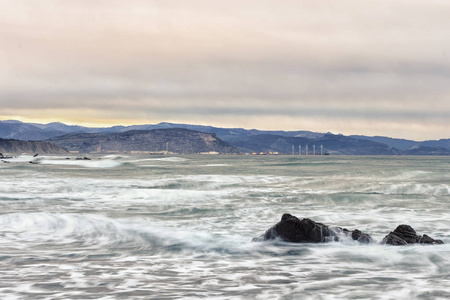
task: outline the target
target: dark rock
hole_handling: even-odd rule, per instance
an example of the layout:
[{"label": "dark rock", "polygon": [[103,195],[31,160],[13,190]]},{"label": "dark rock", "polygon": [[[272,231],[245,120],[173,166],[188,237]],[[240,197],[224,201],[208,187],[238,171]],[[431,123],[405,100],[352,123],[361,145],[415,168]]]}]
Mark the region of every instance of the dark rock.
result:
[{"label": "dark rock", "polygon": [[352,231],[338,227],[330,227],[321,223],[319,223],[307,218],[301,219],[289,214],[284,214],[278,223],[266,231],[263,236],[254,240],[254,241],[267,240],[271,240],[276,238],[280,238],[284,241],[298,243],[317,243],[333,241],[338,241],[340,236],[350,236],[352,239],[362,243],[368,243],[372,241],[372,238],[368,235],[358,230]]},{"label": "dark rock", "polygon": [[[9,156],[4,156],[1,152],[0,155],[0,159],[10,159],[13,157]],[[5,160],[4,162],[6,162]]]},{"label": "dark rock", "polygon": [[417,243],[418,239],[418,237],[415,230],[410,226],[408,225],[399,225],[393,232],[400,236],[408,243]]},{"label": "dark rock", "polygon": [[389,233],[382,241],[383,244],[396,245],[417,244],[415,243],[424,244],[443,244],[442,240],[437,240],[433,239],[427,235],[419,236],[416,232],[411,226],[407,225],[399,225],[394,231]]},{"label": "dark rock", "polygon": [[362,233],[360,230],[356,229],[351,234],[352,239],[357,241],[361,243],[368,243],[373,242],[373,240],[370,235],[366,234],[367,233]]},{"label": "dark rock", "polygon": [[[267,230],[261,237],[252,239],[255,241],[259,241],[272,240],[278,238],[284,241],[296,243],[317,243],[335,241],[339,241],[339,237],[351,237],[352,239],[361,243],[370,243],[374,241],[371,236],[356,229],[352,231],[345,228],[337,227],[332,227],[319,223],[307,218],[301,219],[289,214],[283,214],[281,220],[276,224]],[[444,244],[442,240],[437,240],[432,238],[427,235],[419,236],[411,226],[402,224],[398,226],[394,231],[389,233],[382,241],[383,244],[396,245],[419,244]]]},{"label": "dark rock", "polygon": [[437,240],[432,238],[425,234],[419,239],[419,243],[422,244],[444,244],[442,240]]},{"label": "dark rock", "polygon": [[386,236],[383,240],[382,242],[383,244],[398,245],[406,245],[407,243],[404,239],[395,233],[393,232],[392,232]]}]

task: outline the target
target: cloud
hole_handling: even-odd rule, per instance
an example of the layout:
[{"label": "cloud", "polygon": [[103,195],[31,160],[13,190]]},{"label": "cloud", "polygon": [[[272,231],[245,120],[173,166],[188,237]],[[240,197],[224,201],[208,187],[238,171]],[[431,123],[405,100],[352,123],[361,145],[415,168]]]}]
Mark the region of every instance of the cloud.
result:
[{"label": "cloud", "polygon": [[429,135],[445,137],[450,126],[450,85],[450,40],[448,36],[450,5],[446,0],[364,2],[352,0],[342,2],[294,0],[281,3],[271,0],[230,2],[211,0],[173,1],[62,1],[46,0],[34,2],[19,0],[0,3],[0,62],[4,67],[0,71],[0,103],[3,115],[52,115],[55,111],[66,120],[75,118],[76,111],[85,110],[93,123],[120,120],[162,120],[204,122],[211,120],[229,124],[235,122],[236,126],[261,126],[258,116],[266,121],[265,126],[280,129],[281,123],[288,129],[306,129],[300,119],[313,117],[334,127],[325,131],[355,132],[374,128],[383,134],[388,123],[404,129],[402,136],[424,138],[424,131],[410,132],[404,122],[428,127],[433,122],[436,131]]}]

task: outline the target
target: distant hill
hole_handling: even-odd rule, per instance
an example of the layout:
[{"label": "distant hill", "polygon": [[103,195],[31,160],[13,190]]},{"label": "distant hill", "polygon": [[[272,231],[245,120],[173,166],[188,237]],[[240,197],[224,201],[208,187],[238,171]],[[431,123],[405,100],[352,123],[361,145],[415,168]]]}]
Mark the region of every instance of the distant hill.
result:
[{"label": "distant hill", "polygon": [[431,147],[444,148],[450,150],[450,139],[442,139],[438,140],[433,140],[421,142],[418,146]]},{"label": "distant hill", "polygon": [[251,136],[244,140],[235,143],[234,145],[250,152],[276,152],[286,154],[298,154],[300,150],[302,154],[306,154],[308,148],[308,155],[315,154],[354,155],[397,155],[402,153],[399,150],[391,148],[384,144],[375,142],[356,139],[340,135],[327,134],[317,139],[312,139],[301,137],[287,137],[276,135],[263,134],[265,135],[259,135]]},{"label": "distant hill", "polygon": [[81,133],[69,134],[49,139],[48,141],[55,143],[72,151],[78,151],[81,153],[104,152],[131,152],[136,151],[151,152],[168,151],[174,153],[189,154],[209,152],[228,153],[237,153],[240,151],[232,146],[221,140],[214,134],[201,132],[185,129],[173,128],[175,129],[135,130],[116,133]]},{"label": "distant hill", "polygon": [[40,141],[26,141],[10,139],[0,139],[0,153],[5,154],[20,154],[24,153],[33,154],[65,154],[69,153],[69,151],[53,143]]},{"label": "distant hill", "polygon": [[47,139],[47,138],[64,134],[65,132],[61,131],[51,130],[44,130],[38,127],[28,123],[24,123],[17,121],[0,121],[0,138],[9,139],[25,140],[29,140],[38,141]]},{"label": "distant hill", "polygon": [[443,147],[424,146],[421,146],[417,147],[407,151],[406,154],[411,155],[429,155],[442,156],[446,156],[450,155],[450,150]]},{"label": "distant hill", "polygon": [[[85,138],[89,140],[91,136],[85,136],[81,134],[103,134],[124,133],[129,131],[142,130],[146,131],[164,129],[184,129],[211,134],[215,134],[217,138],[231,146],[237,147],[243,152],[265,152],[272,151],[281,153],[292,154],[292,145],[298,154],[298,146],[302,146],[304,151],[307,145],[310,152],[312,148],[315,143],[318,151],[319,144],[323,146],[323,151],[331,154],[350,155],[448,155],[446,150],[450,151],[450,139],[433,140],[420,142],[409,140],[378,136],[372,137],[359,135],[347,136],[319,133],[308,131],[267,131],[254,129],[232,128],[224,128],[200,125],[178,124],[164,122],[157,124],[122,126],[116,126],[105,128],[97,128],[69,125],[57,122],[46,124],[28,123],[12,120],[0,121],[0,138],[5,138],[25,140],[45,140],[71,134],[78,134],[78,139]],[[94,151],[88,147],[73,146],[88,151]],[[153,148],[161,147],[159,139]],[[183,150],[192,152],[193,150]],[[98,143],[97,147],[102,143]],[[179,149],[175,151],[183,151]]]},{"label": "distant hill", "polygon": [[391,138],[389,137],[376,136],[372,137],[359,135],[353,135],[349,137],[358,139],[362,139],[381,143],[385,144],[392,148],[396,148],[400,150],[413,150],[419,147],[428,147],[428,149],[435,148],[434,150],[438,150],[440,148],[444,148],[450,150],[450,139],[431,140],[420,142],[415,141],[411,140]]},{"label": "distant hill", "polygon": [[385,144],[389,146],[390,147],[395,148],[401,150],[409,150],[416,146],[417,146],[421,143],[412,140],[400,139],[392,138],[388,137],[376,136],[372,137],[359,135],[351,135],[350,137],[358,139],[360,139],[372,141]]},{"label": "distant hill", "polygon": [[57,122],[46,124],[28,123],[12,120],[7,121],[0,121],[0,138],[10,138],[32,140],[42,140],[71,133],[111,133],[124,132],[132,130],[148,130],[159,129],[180,128],[193,130],[208,133],[215,133],[221,139],[227,142],[231,142],[247,136],[263,134],[273,134],[283,136],[299,137],[318,138],[325,134],[306,131],[264,131],[253,129],[249,130],[241,128],[223,128],[200,125],[178,124],[165,122],[157,124],[122,126],[116,126],[105,128],[97,128],[69,125]]}]

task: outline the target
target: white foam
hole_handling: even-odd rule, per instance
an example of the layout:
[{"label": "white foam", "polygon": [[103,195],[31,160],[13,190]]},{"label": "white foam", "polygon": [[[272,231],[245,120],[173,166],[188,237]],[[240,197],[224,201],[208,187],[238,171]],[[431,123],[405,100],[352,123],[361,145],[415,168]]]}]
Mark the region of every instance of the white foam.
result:
[{"label": "white foam", "polygon": [[[378,163],[392,158],[377,158],[375,166],[372,158],[319,158],[346,163],[332,165],[266,164],[266,159],[284,162],[289,158],[268,156],[264,160],[244,157],[216,157],[202,161],[198,156],[184,162],[163,161],[146,156],[108,156],[98,160],[76,162],[91,164],[103,161],[125,163],[127,167],[122,169],[95,168],[76,165],[49,164],[28,167],[29,156],[25,159],[26,167],[11,164],[1,169],[2,181],[0,188],[0,261],[2,265],[0,294],[7,298],[102,299],[139,298],[157,295],[161,298],[254,299],[329,299],[450,298],[445,278],[450,272],[450,210],[448,206],[448,179],[446,158],[418,166],[409,160],[399,167],[381,167]],[[416,231],[444,241],[444,245],[393,247],[379,244],[363,245],[349,239],[323,244],[291,244],[278,241],[250,242],[280,220],[283,212],[331,225],[361,230],[379,241],[401,223],[410,224]],[[40,160],[67,163],[61,157],[39,156]],[[147,163],[161,168],[143,168]]]},{"label": "white foam", "polygon": [[110,159],[84,160],[54,160],[42,159],[44,160],[39,160],[39,163],[45,165],[58,165],[79,166],[89,168],[113,168],[122,165],[122,162],[115,160]]},{"label": "white foam", "polygon": [[179,157],[165,157],[161,158],[149,158],[144,160],[153,161],[158,161],[175,162],[184,162],[189,160],[187,158]]}]

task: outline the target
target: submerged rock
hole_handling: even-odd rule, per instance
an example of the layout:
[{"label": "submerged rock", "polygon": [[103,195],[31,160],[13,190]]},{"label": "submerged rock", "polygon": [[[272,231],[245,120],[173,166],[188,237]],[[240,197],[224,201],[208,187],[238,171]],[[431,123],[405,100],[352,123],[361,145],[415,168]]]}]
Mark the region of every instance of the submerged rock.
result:
[{"label": "submerged rock", "polygon": [[91,160],[91,159],[87,157],[83,157],[83,158],[78,157],[78,158],[75,159],[78,160]]},{"label": "submerged rock", "polygon": [[0,153],[0,159],[10,159],[14,157],[8,156],[4,156],[3,153]]},{"label": "submerged rock", "polygon": [[348,236],[357,241],[363,243],[368,243],[373,241],[370,235],[363,233],[358,230],[351,231],[347,229],[339,227],[330,227],[321,223],[319,223],[307,218],[301,219],[289,214],[283,214],[281,221],[266,231],[264,235],[259,238],[255,238],[254,241],[273,240],[271,239],[280,238],[284,241],[298,243],[317,243],[334,241],[338,241],[340,236]]},{"label": "submerged rock", "polygon": [[417,244],[415,243],[422,244],[443,244],[443,240],[436,240],[432,238],[427,235],[419,236],[416,232],[411,226],[407,225],[399,225],[394,231],[389,233],[382,241],[383,244],[398,245]]}]

